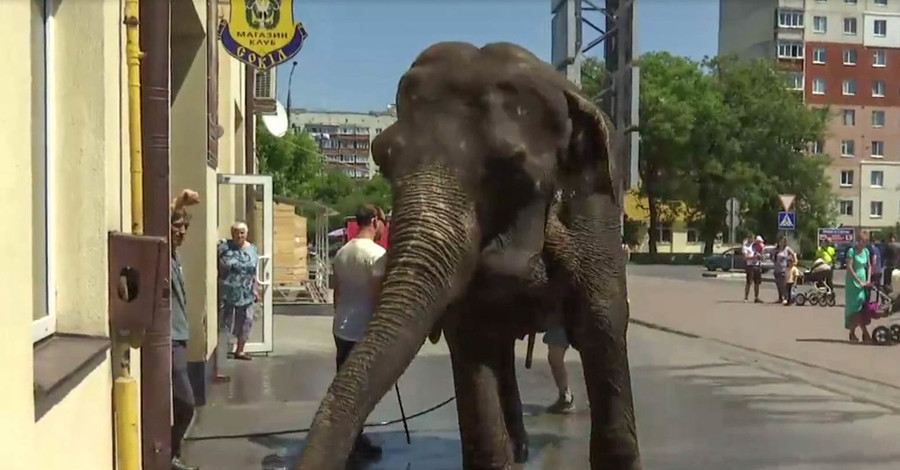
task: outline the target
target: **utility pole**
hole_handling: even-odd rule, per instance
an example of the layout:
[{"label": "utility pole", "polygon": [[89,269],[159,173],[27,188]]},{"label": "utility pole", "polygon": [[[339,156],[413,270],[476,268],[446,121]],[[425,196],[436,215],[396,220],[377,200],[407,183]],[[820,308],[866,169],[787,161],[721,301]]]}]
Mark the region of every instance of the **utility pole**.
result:
[{"label": "utility pole", "polygon": [[[637,189],[639,177],[638,173],[639,119],[638,108],[639,88],[639,68],[633,62],[634,52],[637,48],[635,44],[635,6],[638,0],[550,0],[552,17],[552,64],[570,80],[580,86],[581,68],[586,53],[602,43],[605,67],[608,73],[609,81],[599,96],[589,97],[609,115],[616,127],[617,135],[613,140],[616,144],[614,150],[618,168],[622,169],[623,189]],[[583,39],[584,25],[599,36],[585,43]],[[596,5],[605,1],[602,8]]]},{"label": "utility pole", "polygon": [[[288,117],[290,117],[291,107],[292,80],[293,78],[294,72],[298,64],[298,61],[293,61],[289,76],[287,97],[286,104],[286,109]],[[271,73],[275,73],[274,71]]]}]

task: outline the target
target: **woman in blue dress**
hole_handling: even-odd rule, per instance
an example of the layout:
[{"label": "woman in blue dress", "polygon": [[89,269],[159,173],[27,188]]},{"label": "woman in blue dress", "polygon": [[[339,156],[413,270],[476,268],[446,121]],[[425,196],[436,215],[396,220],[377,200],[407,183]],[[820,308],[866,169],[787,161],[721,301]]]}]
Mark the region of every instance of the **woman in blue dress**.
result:
[{"label": "woman in blue dress", "polygon": [[[260,297],[256,279],[258,258],[259,256],[257,248],[247,240],[248,228],[246,224],[239,221],[231,226],[232,240],[221,240],[217,248],[219,289],[219,314],[220,342],[224,337],[227,341],[227,351],[231,352],[231,336],[237,337],[237,345],[233,355],[240,360],[251,360],[250,356],[243,351],[251,331],[253,322],[253,304],[259,301]],[[224,347],[219,350],[225,351]]]},{"label": "woman in blue dress", "polygon": [[845,284],[845,327],[850,331],[849,340],[854,343],[859,341],[855,333],[857,326],[861,329],[863,342],[870,342],[871,338],[866,326],[870,323],[871,319],[864,311],[865,304],[868,299],[868,292],[867,288],[871,285],[869,281],[871,273],[871,265],[869,259],[869,252],[866,246],[866,238],[865,234],[860,234],[853,246],[849,248],[846,254],[847,262]]}]

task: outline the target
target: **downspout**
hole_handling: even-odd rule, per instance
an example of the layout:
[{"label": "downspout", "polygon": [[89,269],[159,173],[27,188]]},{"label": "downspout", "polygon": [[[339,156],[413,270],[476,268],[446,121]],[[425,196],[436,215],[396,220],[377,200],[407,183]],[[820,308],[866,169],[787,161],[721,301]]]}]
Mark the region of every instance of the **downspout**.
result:
[{"label": "downspout", "polygon": [[[244,99],[245,149],[245,163],[244,174],[256,174],[255,141],[255,135],[256,123],[254,117],[255,69],[248,65],[244,65],[245,74]],[[255,204],[256,198],[254,189],[248,188],[245,197],[245,204],[246,220],[252,227],[255,220]]]},{"label": "downspout", "polygon": [[[144,117],[142,124],[144,138],[143,179],[144,227],[146,235],[169,238],[170,232],[170,121],[171,87],[170,81],[171,53],[171,0],[146,0],[140,4],[143,22],[141,41],[146,57],[142,71],[141,103]],[[157,300],[145,336],[141,354],[141,434],[142,470],[169,470],[171,465],[171,314],[170,297],[166,288],[166,293]]]},{"label": "downspout", "polygon": [[[115,415],[115,451],[118,470],[140,470],[138,418],[138,383],[131,374],[130,359],[130,347],[140,347],[140,338],[129,337],[117,331],[112,331],[114,373],[115,379],[113,387],[113,408]],[[126,52],[128,75],[129,140],[132,235],[143,235],[143,183],[141,126],[140,63],[143,56],[139,42],[139,0],[125,0],[123,13],[126,32]]]}]

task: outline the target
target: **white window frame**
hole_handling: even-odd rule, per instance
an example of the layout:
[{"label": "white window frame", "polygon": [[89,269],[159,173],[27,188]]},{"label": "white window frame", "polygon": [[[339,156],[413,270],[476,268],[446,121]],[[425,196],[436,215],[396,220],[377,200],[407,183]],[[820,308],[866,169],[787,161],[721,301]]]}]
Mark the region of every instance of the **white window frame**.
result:
[{"label": "white window frame", "polygon": [[845,216],[853,216],[853,200],[839,200],[839,214]]},{"label": "white window frame", "polygon": [[882,49],[876,49],[873,53],[873,67],[886,67],[886,50]]},{"label": "white window frame", "polygon": [[803,59],[805,54],[804,51],[804,46],[802,41],[788,40],[777,41],[777,57],[784,59]]},{"label": "white window frame", "polygon": [[825,48],[814,48],[813,53],[813,64],[825,64],[827,60],[827,53]]},{"label": "white window frame", "polygon": [[46,271],[46,294],[47,315],[37,320],[32,319],[32,339],[34,344],[56,333],[57,329],[56,300],[56,267],[55,263],[56,231],[55,223],[56,217],[55,190],[56,184],[54,160],[55,89],[51,84],[55,82],[52,66],[55,62],[54,38],[55,28],[55,22],[52,13],[52,0],[44,0],[44,68],[45,146],[45,169],[46,187],[45,191],[46,245],[47,263],[45,267]]},{"label": "white window frame", "polygon": [[[887,24],[886,20],[882,19],[875,19],[873,22],[873,36],[876,37],[882,38],[886,37],[887,28]],[[883,28],[879,28],[880,25]],[[881,29],[881,31],[878,30]]]},{"label": "white window frame", "polygon": [[[871,124],[873,128],[880,128],[884,127],[886,118],[886,114],[884,110],[872,110],[871,115]],[[879,118],[875,119],[877,115]]]},{"label": "white window frame", "polygon": [[824,153],[824,148],[825,144],[824,141],[818,140],[812,142],[811,151],[812,154],[819,155]]},{"label": "white window frame", "polygon": [[[804,28],[804,14],[803,10],[784,9],[779,11],[778,17],[779,27],[782,28]],[[787,21],[783,20],[787,19]]]},{"label": "white window frame", "polygon": [[886,7],[888,2],[887,0],[874,0],[873,3],[875,6],[882,7]]},{"label": "white window frame", "polygon": [[842,112],[842,121],[844,126],[856,126],[856,114],[854,109],[843,109]]},{"label": "white window frame", "polygon": [[825,16],[817,15],[813,17],[813,32],[817,34],[823,34],[827,33],[827,17]]},{"label": "white window frame", "polygon": [[873,140],[870,144],[870,152],[872,158],[880,159],[884,158],[885,149],[885,145],[884,141],[878,140]]},{"label": "white window frame", "polygon": [[843,139],[841,142],[841,157],[855,157],[855,139]]},{"label": "white window frame", "polygon": [[[883,218],[883,201],[870,201],[870,218]],[[878,209],[878,211],[875,210],[876,206]]]},{"label": "white window frame", "polygon": [[788,74],[790,89],[795,90],[804,90],[804,80],[805,78],[803,72],[789,72]]},{"label": "white window frame", "polygon": [[881,98],[885,97],[886,89],[886,83],[881,80],[874,80],[872,86],[872,97],[876,97]]},{"label": "white window frame", "polygon": [[[872,170],[870,173],[870,188],[884,188],[884,171],[880,170]],[[876,176],[880,176],[877,179]]]},{"label": "white window frame", "polygon": [[852,187],[853,185],[854,174],[854,170],[842,170],[840,174],[840,186],[846,188]]},{"label": "white window frame", "polygon": [[856,96],[856,83],[855,79],[844,79],[842,85],[842,94],[845,96]]},{"label": "white window frame", "polygon": [[858,33],[858,19],[855,17],[844,17],[843,20],[843,35],[856,36]]},{"label": "white window frame", "polygon": [[[844,0],[844,3],[847,4],[857,4],[857,0]],[[822,0],[823,4],[825,1],[826,0]]]},{"label": "white window frame", "polygon": [[817,95],[824,95],[826,92],[826,86],[824,78],[814,78],[812,84],[812,94]]},{"label": "white window frame", "polygon": [[849,66],[853,66],[857,65],[858,59],[858,55],[856,49],[844,49],[842,52],[842,59],[843,65]]}]

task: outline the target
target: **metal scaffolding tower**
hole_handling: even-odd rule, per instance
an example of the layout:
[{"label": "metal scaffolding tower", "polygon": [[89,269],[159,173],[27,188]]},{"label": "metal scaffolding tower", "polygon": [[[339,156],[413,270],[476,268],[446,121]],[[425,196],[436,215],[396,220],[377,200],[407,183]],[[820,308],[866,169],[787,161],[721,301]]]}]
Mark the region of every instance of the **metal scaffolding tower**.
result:
[{"label": "metal scaffolding tower", "polygon": [[[550,0],[552,17],[552,47],[551,60],[554,66],[576,84],[581,85],[581,69],[586,53],[602,43],[604,47],[603,59],[610,80],[598,96],[590,97],[612,118],[619,136],[614,141],[619,143],[616,149],[620,162],[620,168],[624,169],[624,189],[636,189],[638,185],[638,157],[639,135],[637,131],[639,121],[638,108],[640,68],[633,64],[635,45],[635,5],[638,0],[606,0],[603,9],[596,5],[600,0]],[[584,44],[583,33],[585,25],[599,36]]]}]

